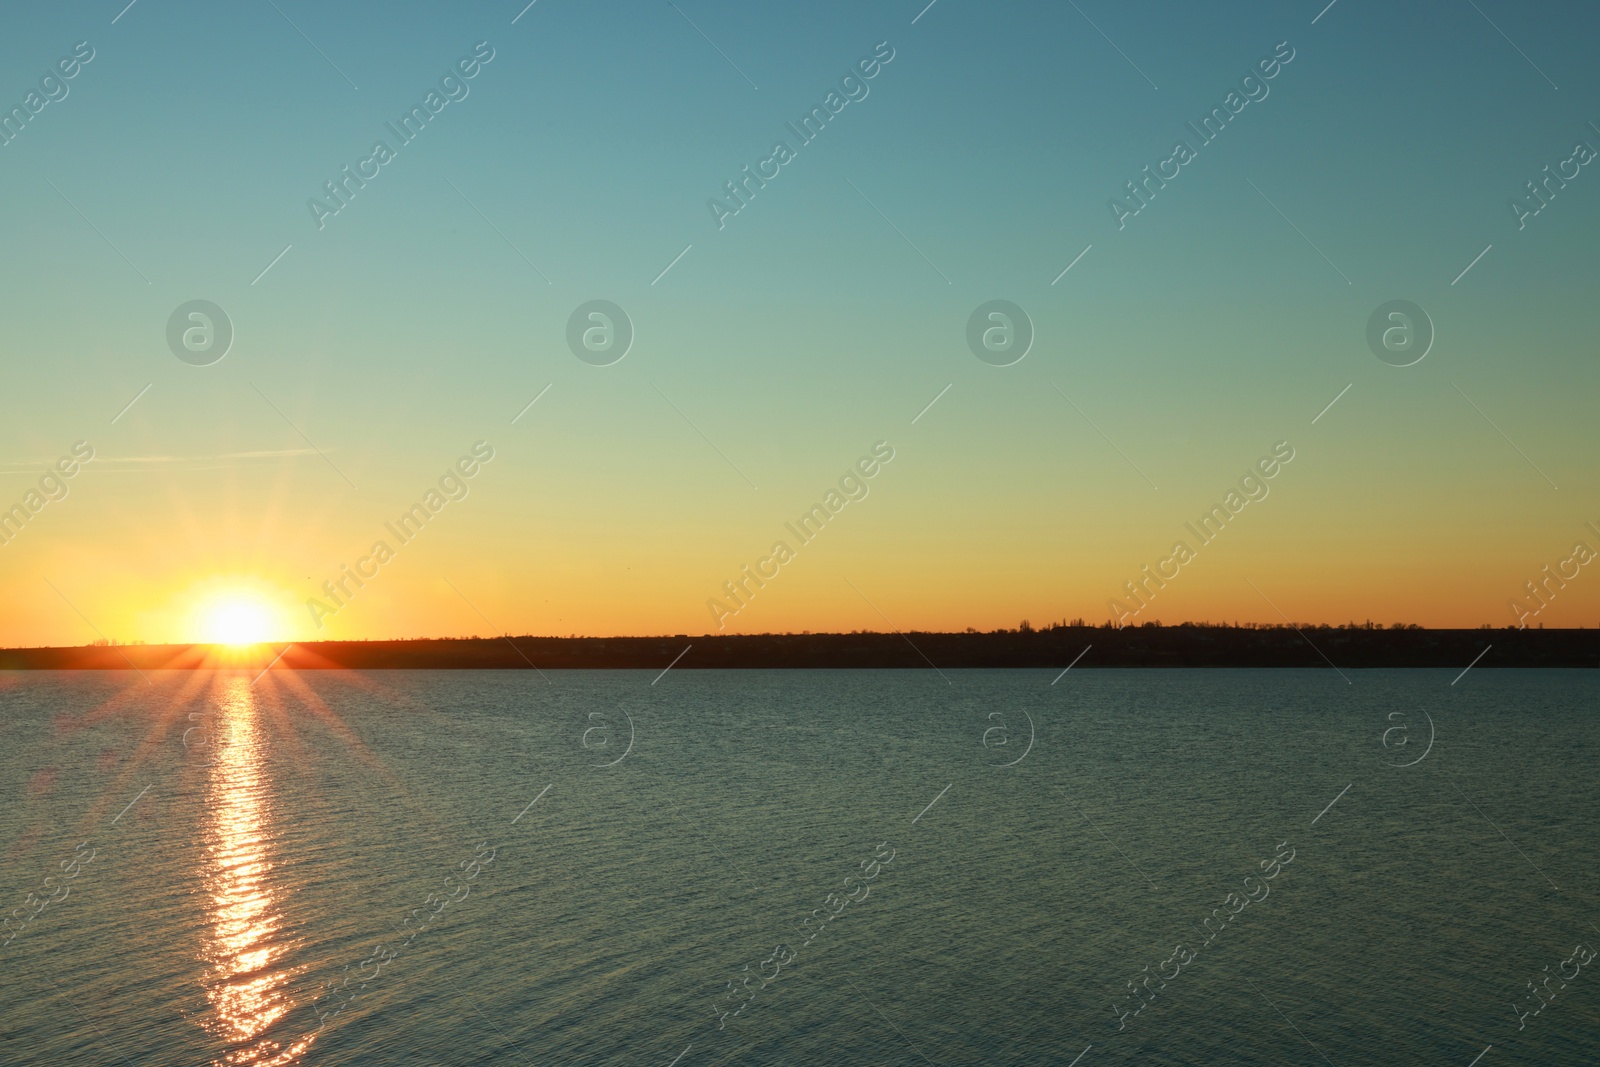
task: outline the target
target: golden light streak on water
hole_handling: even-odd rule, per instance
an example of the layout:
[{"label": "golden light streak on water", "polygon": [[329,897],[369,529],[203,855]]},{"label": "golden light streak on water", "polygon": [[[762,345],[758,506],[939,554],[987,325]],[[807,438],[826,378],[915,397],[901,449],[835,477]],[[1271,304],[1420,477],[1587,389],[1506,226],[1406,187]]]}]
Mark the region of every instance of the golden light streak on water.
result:
[{"label": "golden light streak on water", "polygon": [[266,1034],[296,1006],[287,989],[298,972],[283,964],[290,947],[277,936],[284,925],[282,892],[273,885],[270,849],[273,819],[272,792],[264,772],[264,739],[249,678],[222,676],[212,691],[218,707],[207,742],[210,765],[206,821],[202,834],[204,865],[199,877],[206,890],[209,932],[202,941],[201,958],[207,969],[201,981],[212,1010],[202,1023],[228,1046],[216,1067],[286,1067],[299,1061],[316,1038],[314,1032],[286,1045]]}]

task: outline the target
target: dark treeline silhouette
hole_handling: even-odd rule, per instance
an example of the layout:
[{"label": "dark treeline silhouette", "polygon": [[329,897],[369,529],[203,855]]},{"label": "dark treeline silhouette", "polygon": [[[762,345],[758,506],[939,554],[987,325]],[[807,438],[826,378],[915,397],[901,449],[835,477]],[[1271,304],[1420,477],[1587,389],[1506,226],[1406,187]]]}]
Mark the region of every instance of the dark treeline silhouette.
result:
[{"label": "dark treeline silhouette", "polygon": [[[688,649],[673,669],[746,668],[1062,668],[1076,660],[1078,669],[1112,667],[1389,667],[1465,667],[1488,649],[1478,667],[1600,667],[1600,630],[1513,629],[1431,630],[1407,624],[1277,625],[1148,624],[1119,628],[1086,625],[1077,620],[1036,629],[1025,622],[1015,629],[978,633],[876,632],[640,637],[506,637],[307,642],[288,646],[273,669],[663,669]],[[225,665],[263,670],[284,646],[216,650],[194,645],[97,645],[88,646],[0,650],[0,669],[152,669]]]}]

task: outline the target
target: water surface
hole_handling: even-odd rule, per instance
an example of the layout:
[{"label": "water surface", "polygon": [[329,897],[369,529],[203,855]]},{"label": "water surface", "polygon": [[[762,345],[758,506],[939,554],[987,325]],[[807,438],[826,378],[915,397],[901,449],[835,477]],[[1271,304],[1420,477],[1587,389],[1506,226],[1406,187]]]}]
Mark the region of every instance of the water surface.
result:
[{"label": "water surface", "polygon": [[1414,671],[1206,671],[1077,670],[1052,683],[1055,671],[708,672],[501,672],[149,673],[18,673],[0,676],[0,888],[14,938],[0,950],[0,1061],[9,1064],[672,1064],[1072,1064],[1466,1064],[1491,1044],[1480,1066],[1590,1062],[1600,1047],[1600,961],[1582,968],[1575,945],[1598,946],[1595,673],[1572,671]]}]

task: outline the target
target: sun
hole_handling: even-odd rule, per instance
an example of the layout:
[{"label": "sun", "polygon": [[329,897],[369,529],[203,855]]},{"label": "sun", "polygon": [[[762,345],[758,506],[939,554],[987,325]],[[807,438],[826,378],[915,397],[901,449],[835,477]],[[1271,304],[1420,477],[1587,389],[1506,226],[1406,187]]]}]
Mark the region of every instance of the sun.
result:
[{"label": "sun", "polygon": [[273,627],[273,612],[265,603],[245,595],[232,594],[217,597],[206,606],[202,616],[202,638],[207,643],[239,646],[263,643],[271,639]]},{"label": "sun", "polygon": [[197,579],[184,589],[172,591],[169,612],[178,623],[172,629],[178,642],[214,646],[217,650],[236,649],[248,657],[253,646],[275,644],[289,639],[294,629],[294,618],[285,606],[292,596],[282,583],[271,576],[247,572],[215,574]]}]

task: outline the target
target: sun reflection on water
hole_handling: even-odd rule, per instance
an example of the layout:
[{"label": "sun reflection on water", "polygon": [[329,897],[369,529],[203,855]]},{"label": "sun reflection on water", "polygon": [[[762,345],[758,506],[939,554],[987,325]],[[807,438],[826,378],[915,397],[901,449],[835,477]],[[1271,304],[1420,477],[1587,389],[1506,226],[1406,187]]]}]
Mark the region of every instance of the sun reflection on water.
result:
[{"label": "sun reflection on water", "polygon": [[217,1067],[240,1065],[286,1067],[299,1061],[316,1037],[313,1032],[287,1044],[267,1035],[295,1006],[288,988],[298,971],[283,964],[291,946],[278,936],[284,924],[281,894],[274,889],[269,848],[273,818],[272,799],[263,766],[263,739],[254,696],[247,678],[220,678],[214,690],[217,726],[209,739],[210,773],[207,795],[208,816],[202,838],[206,861],[202,877],[207,897],[209,931],[202,941],[201,960],[207,967],[202,983],[211,1008],[203,1025],[228,1046]]}]

